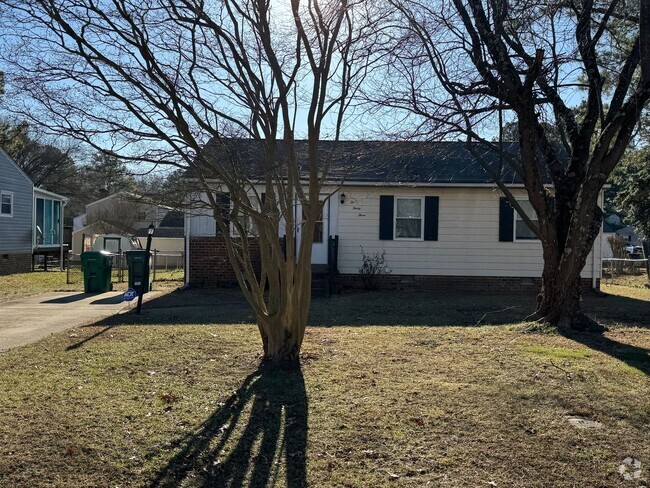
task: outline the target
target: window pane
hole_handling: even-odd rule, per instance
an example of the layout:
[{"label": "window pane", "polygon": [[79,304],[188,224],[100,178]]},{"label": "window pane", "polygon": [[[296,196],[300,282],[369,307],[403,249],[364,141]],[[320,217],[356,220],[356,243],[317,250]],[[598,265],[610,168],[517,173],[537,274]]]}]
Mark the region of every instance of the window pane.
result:
[{"label": "window pane", "polygon": [[321,221],[317,221],[315,224],[313,242],[316,243],[322,243],[323,241],[323,224],[322,219]]},{"label": "window pane", "polygon": [[[516,239],[537,239],[537,236],[533,232],[526,224],[523,220],[516,220]],[[533,220],[533,224],[537,224],[537,220]]]},{"label": "window pane", "polygon": [[421,218],[421,206],[422,202],[421,199],[404,199],[398,198],[397,201],[396,217],[401,218],[405,218],[409,217],[414,218]]},{"label": "window pane", "polygon": [[118,238],[105,238],[104,241],[104,250],[113,253],[118,253],[121,251],[120,247],[120,239]]},{"label": "window pane", "polygon": [[44,241],[44,235],[43,231],[44,227],[44,200],[40,198],[37,198],[36,203],[36,228],[37,232],[36,239],[36,244],[41,245]]},{"label": "window pane", "polygon": [[43,238],[43,245],[52,245],[52,231],[53,227],[52,222],[52,200],[44,200],[44,215]]},{"label": "window pane", "polygon": [[421,238],[421,219],[396,219],[396,238]]},{"label": "window pane", "polygon": [[52,244],[60,244],[59,233],[60,235],[60,202],[56,200],[53,204],[53,227],[52,232],[53,236],[53,240]]},{"label": "window pane", "polygon": [[[518,202],[524,211],[527,216],[532,220],[538,219],[537,218],[536,213],[533,208],[531,203],[527,200],[518,200]],[[516,216],[518,219],[522,219],[521,218],[518,212],[516,212]]]},{"label": "window pane", "polygon": [[1,201],[0,208],[0,213],[7,215],[11,215],[12,213],[12,196],[9,194],[2,194],[1,196],[0,203]]},{"label": "window pane", "polygon": [[[324,236],[323,231],[324,228],[323,223],[323,211],[321,208],[321,212],[315,223],[313,238],[313,243],[323,243]],[[303,209],[303,223],[305,222],[306,216]],[[320,203],[323,204],[322,200]]]}]

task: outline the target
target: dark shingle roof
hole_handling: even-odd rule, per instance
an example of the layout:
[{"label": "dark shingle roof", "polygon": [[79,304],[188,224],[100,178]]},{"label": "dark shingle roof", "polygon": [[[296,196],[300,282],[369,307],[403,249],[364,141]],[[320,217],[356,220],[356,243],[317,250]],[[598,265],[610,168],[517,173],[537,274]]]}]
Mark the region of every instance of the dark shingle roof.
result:
[{"label": "dark shingle roof", "polygon": [[615,224],[611,223],[604,219],[603,224],[603,232],[606,233],[614,233],[625,226],[626,225]]},{"label": "dark shingle roof", "polygon": [[179,211],[169,211],[161,221],[159,228],[172,227],[184,228],[184,216],[183,212]]},{"label": "dark shingle roof", "polygon": [[[521,183],[513,168],[504,161],[500,166],[500,156],[499,151],[482,144],[474,144],[471,152],[465,142],[370,141],[321,141],[320,148],[322,156],[331,154],[331,167],[328,180],[366,183],[389,184],[477,184],[494,182],[475,155],[479,156],[483,162],[495,171],[502,166],[503,181],[508,184]],[[260,177],[261,146],[256,140],[232,139],[220,144],[211,142],[208,147],[216,159],[222,162],[230,159],[239,169],[248,168],[244,170],[251,178]],[[306,171],[307,152],[308,148],[307,141],[296,141],[299,162],[304,160],[303,171]],[[519,152],[519,143],[503,143],[503,151],[517,158]],[[282,161],[283,145],[280,141],[276,157],[276,161]],[[192,172],[187,172],[186,177],[192,177]]]}]

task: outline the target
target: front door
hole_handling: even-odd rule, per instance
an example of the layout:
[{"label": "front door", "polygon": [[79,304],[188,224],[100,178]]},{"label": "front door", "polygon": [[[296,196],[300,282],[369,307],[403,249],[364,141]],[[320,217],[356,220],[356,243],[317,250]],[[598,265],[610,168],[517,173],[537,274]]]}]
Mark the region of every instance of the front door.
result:
[{"label": "front door", "polygon": [[[324,201],[323,210],[319,220],[316,223],[314,231],[314,237],[312,247],[312,264],[327,264],[328,262],[329,213],[329,201]],[[297,230],[297,236],[298,246],[300,246],[301,239],[303,230],[301,226]],[[297,206],[297,215],[303,216],[302,207],[299,203]]]}]

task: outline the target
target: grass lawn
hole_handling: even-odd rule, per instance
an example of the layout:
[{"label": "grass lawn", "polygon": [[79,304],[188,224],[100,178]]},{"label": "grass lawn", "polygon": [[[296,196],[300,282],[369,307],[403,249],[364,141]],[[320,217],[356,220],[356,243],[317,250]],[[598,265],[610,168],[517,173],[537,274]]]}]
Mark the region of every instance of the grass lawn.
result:
[{"label": "grass lawn", "polygon": [[[0,276],[0,303],[6,301],[37,294],[54,291],[75,291],[80,289],[79,285],[70,284],[66,284],[66,272],[58,271],[37,271],[29,273],[24,273]],[[83,282],[80,287],[83,289]]]},{"label": "grass lawn", "polygon": [[[75,271],[73,283],[69,284],[66,279],[67,273],[63,271],[36,271],[34,272],[0,276],[0,303],[11,300],[47,292],[70,291],[83,291],[83,277],[80,271]],[[159,270],[156,277],[158,281],[154,282],[154,288],[163,289],[168,289],[182,286],[183,272]],[[128,287],[126,282],[117,283],[117,272],[113,271],[114,289],[125,291]]]},{"label": "grass lawn", "polygon": [[[611,330],[601,336],[530,333],[520,320],[535,302],[532,296],[366,293],[344,295],[314,302],[312,324],[306,335],[300,372],[259,371],[259,335],[237,293],[230,291],[173,293],[148,306],[141,316],[125,315],[53,336],[38,343],[0,355],[0,486],[262,486],[367,487],[396,486],[637,487],[650,483],[650,290],[621,288],[617,296],[585,298],[585,307]],[[628,482],[618,471],[627,456],[642,461],[640,477]],[[581,415],[602,423],[599,429],[585,430],[569,425],[566,416]]]}]

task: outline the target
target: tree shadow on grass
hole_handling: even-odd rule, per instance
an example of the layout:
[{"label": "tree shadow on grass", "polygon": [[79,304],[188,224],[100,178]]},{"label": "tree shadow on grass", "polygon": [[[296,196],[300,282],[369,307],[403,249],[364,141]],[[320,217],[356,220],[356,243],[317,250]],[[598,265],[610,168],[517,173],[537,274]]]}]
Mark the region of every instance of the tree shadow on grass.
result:
[{"label": "tree shadow on grass", "polygon": [[308,430],[308,417],[307,400],[303,376],[300,370],[288,371],[262,365],[258,370],[248,376],[239,389],[193,433],[174,443],[181,446],[177,453],[158,473],[150,485],[158,487],[194,486],[199,487],[263,487],[274,484],[280,474],[279,467],[283,462],[287,488],[300,488],[306,486],[306,454]]},{"label": "tree shadow on grass", "polygon": [[598,333],[582,332],[563,332],[563,335],[569,339],[582,344],[592,349],[606,354],[649,376],[650,374],[650,349],[635,346],[617,341]]},{"label": "tree shadow on grass", "polygon": [[[375,292],[354,292],[313,300],[309,321],[310,326],[332,327],[337,326],[421,326],[429,327],[448,326],[472,327],[477,326],[519,324],[535,309],[536,298],[534,293],[493,294],[487,293],[466,293],[457,291],[439,292],[379,291]],[[254,324],[254,313],[238,289],[206,289],[173,292],[143,303],[142,315],[131,313],[114,315],[84,327],[105,327],[102,331],[69,347],[71,351],[116,326],[207,324]],[[618,325],[636,327],[649,327],[647,317],[650,313],[650,302],[629,297],[613,295],[596,295],[585,293],[583,307],[589,317],[607,326]]]}]

